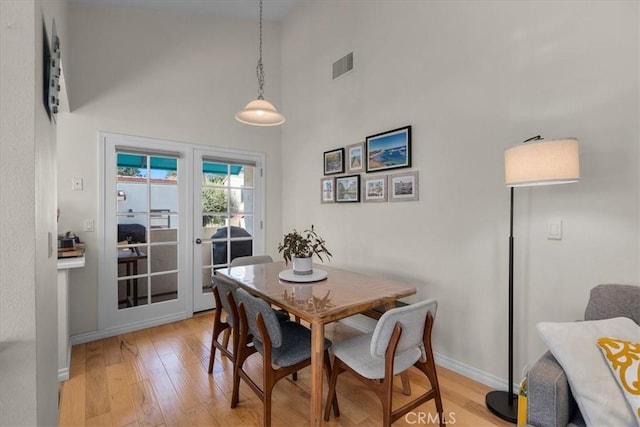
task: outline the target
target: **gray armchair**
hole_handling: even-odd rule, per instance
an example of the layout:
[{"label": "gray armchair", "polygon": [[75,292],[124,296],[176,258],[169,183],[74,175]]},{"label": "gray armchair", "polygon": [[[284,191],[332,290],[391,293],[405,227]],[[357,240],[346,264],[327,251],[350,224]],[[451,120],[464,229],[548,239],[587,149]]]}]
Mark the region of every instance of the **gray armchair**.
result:
[{"label": "gray armchair", "polygon": [[[528,424],[537,427],[582,427],[586,425],[571,392],[566,374],[551,353],[547,351],[532,367],[527,375],[528,393]],[[591,290],[590,298],[585,311],[584,320],[598,320],[617,317],[628,317],[640,325],[640,286],[626,285],[606,284],[596,286]]]}]

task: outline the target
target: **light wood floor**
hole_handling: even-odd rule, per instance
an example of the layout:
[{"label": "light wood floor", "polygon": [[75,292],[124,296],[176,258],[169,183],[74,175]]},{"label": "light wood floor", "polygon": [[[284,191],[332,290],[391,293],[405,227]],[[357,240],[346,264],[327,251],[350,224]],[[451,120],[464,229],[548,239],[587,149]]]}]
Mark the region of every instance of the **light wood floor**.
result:
[{"label": "light wood floor", "polygon": [[[262,403],[246,384],[241,383],[240,404],[236,409],[230,409],[230,397],[232,385],[232,363],[217,352],[213,375],[207,374],[213,315],[209,312],[186,320],[75,346],[72,351],[70,379],[61,385],[59,426],[176,426],[180,425],[203,426],[262,426]],[[482,426],[513,426],[490,414],[484,405],[486,387],[439,366],[438,373],[448,425],[475,427]],[[340,376],[337,388],[341,414],[339,418],[331,417],[328,426],[376,426],[381,424],[381,405],[373,393],[360,387],[358,382],[346,373]],[[308,368],[300,372],[296,383],[289,377],[282,380],[276,385],[273,400],[273,425],[290,427],[308,425],[310,373]],[[420,407],[407,419],[398,420],[394,425],[427,426],[428,414],[436,415],[434,402],[428,402]],[[326,336],[336,342],[359,333],[338,322],[326,327]],[[260,354],[254,354],[247,361],[251,375],[259,381],[262,361]],[[412,369],[410,375],[412,391],[417,394],[427,386],[427,380]],[[404,400],[399,379],[394,397],[394,408]]]}]

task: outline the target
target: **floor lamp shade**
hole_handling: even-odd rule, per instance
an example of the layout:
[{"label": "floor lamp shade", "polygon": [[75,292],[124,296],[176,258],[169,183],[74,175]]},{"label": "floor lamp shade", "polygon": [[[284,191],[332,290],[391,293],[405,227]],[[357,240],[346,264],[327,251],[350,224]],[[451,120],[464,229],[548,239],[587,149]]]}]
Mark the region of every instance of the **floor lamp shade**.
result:
[{"label": "floor lamp shade", "polygon": [[509,332],[508,343],[508,391],[491,391],[486,396],[486,405],[494,414],[512,423],[516,423],[518,411],[517,396],[513,391],[514,329],[514,241],[513,233],[514,214],[514,187],[560,184],[575,182],[579,181],[579,158],[578,141],[574,138],[570,138],[546,141],[534,136],[535,142],[528,140],[523,144],[509,148],[505,150],[505,180],[510,189],[510,224],[509,247],[508,328]]},{"label": "floor lamp shade", "polygon": [[549,140],[520,144],[505,150],[505,181],[508,186],[516,187],[523,186],[546,185],[569,183],[578,181],[580,177],[578,140],[574,138]]}]

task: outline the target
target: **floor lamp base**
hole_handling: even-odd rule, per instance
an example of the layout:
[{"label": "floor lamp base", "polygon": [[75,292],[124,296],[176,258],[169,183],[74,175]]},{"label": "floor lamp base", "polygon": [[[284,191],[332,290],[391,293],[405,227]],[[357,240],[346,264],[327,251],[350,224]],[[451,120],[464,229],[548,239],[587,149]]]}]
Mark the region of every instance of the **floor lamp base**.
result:
[{"label": "floor lamp base", "polygon": [[486,396],[486,405],[489,410],[496,415],[501,418],[512,423],[517,423],[518,403],[517,394],[513,394],[513,398],[511,402],[509,402],[509,392],[505,391],[491,391]]}]

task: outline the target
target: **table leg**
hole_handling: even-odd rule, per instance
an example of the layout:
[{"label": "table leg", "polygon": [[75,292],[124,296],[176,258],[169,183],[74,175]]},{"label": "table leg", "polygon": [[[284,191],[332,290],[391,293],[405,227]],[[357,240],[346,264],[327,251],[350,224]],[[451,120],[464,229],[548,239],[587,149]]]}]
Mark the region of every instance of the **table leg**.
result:
[{"label": "table leg", "polygon": [[[133,305],[136,306],[138,305],[138,279],[136,278],[134,279],[133,298]],[[133,275],[137,276],[138,274],[138,260],[134,260],[133,263]]]},{"label": "table leg", "polygon": [[310,426],[320,426],[322,423],[322,413],[323,407],[322,403],[323,395],[323,367],[324,345],[324,323],[313,323],[311,326],[312,331],[311,374],[311,394],[310,417]]},{"label": "table leg", "polygon": [[[132,292],[132,281],[129,277],[126,280],[126,296],[127,304],[126,302],[127,307],[129,307],[133,305],[131,298]],[[125,275],[130,277],[131,273],[131,266],[130,262],[126,261],[124,262],[125,266]]]}]

